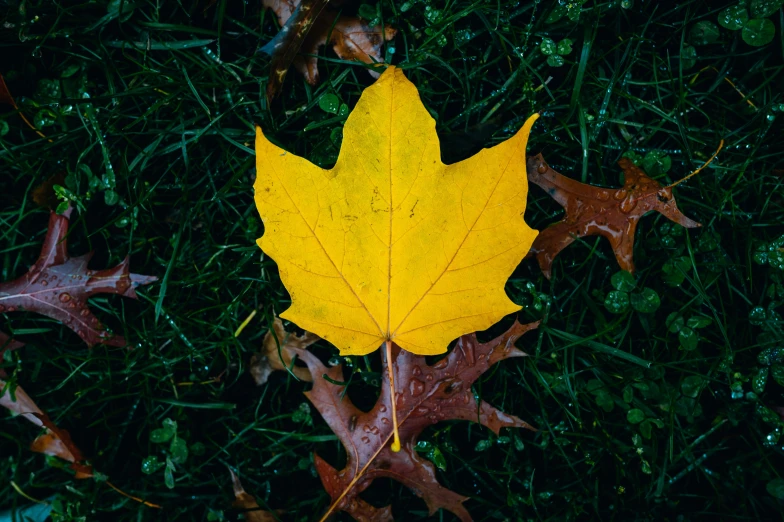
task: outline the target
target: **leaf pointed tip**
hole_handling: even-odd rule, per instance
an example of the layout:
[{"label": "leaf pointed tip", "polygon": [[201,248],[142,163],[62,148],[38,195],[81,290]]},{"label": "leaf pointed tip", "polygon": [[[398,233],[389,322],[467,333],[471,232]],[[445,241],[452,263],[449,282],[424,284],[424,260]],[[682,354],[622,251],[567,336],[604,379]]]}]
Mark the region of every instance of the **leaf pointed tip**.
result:
[{"label": "leaf pointed tip", "polygon": [[523,125],[524,126],[520,129],[525,133],[526,137],[530,132],[535,122],[539,119],[540,115],[539,113],[532,113],[526,120]]},{"label": "leaf pointed tip", "polygon": [[398,74],[402,75],[405,79],[405,75],[403,74],[403,70],[398,68],[393,65],[388,65],[382,73],[379,79],[385,76],[396,76],[394,75]]},{"label": "leaf pointed tip", "polygon": [[693,220],[682,214],[677,222],[686,228],[701,228],[702,224]]}]

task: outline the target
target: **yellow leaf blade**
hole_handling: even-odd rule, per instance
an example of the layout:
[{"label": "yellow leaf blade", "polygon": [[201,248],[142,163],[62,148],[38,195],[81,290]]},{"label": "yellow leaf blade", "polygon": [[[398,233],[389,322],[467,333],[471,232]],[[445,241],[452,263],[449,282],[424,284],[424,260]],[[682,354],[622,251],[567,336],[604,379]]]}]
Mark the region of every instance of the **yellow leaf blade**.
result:
[{"label": "yellow leaf blade", "polygon": [[504,284],[537,235],[523,220],[527,194],[525,148],[535,114],[513,138],[462,162],[448,166],[441,163],[435,123],[419,99],[418,92],[398,68],[391,67],[364,93],[345,124],[343,144],[334,169],[324,170],[273,145],[257,130],[257,175],[255,200],[266,229],[258,245],[278,263],[283,282],[292,297],[292,307],[281,316],[332,342],[344,354],[368,354],[389,339],[408,351],[422,355],[444,353],[449,342],[458,336],[489,327],[505,315],[519,309],[504,293]]}]

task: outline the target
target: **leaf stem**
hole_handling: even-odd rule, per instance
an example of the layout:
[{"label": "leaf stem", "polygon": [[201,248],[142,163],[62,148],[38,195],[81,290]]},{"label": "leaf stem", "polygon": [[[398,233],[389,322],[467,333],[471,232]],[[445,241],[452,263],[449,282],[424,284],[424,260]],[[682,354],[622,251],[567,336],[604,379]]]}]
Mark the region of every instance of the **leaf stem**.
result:
[{"label": "leaf stem", "polygon": [[389,376],[390,390],[391,395],[390,400],[392,412],[393,430],[394,439],[390,449],[394,452],[399,452],[401,448],[397,419],[395,386],[394,379],[394,375],[392,363],[392,343],[389,339],[385,341],[386,349],[386,354],[387,368]]}]

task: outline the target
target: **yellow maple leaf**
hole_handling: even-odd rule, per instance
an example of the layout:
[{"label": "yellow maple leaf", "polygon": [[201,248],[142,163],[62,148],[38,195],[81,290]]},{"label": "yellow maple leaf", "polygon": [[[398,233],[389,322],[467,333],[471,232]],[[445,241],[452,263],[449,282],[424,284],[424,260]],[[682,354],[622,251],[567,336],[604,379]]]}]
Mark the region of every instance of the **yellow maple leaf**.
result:
[{"label": "yellow maple leaf", "polygon": [[421,102],[417,90],[400,69],[389,67],[373,85],[366,89],[345,124],[340,154],[334,169],[321,168],[274,145],[257,128],[255,200],[266,230],[258,245],[278,264],[281,279],[291,295],[292,306],[280,316],[336,345],[342,354],[365,355],[389,340],[418,355],[443,354],[450,341],[466,333],[486,329],[507,314],[520,310],[504,293],[505,282],[528,251],[537,233],[523,221],[527,194],[525,151],[529,132],[538,115],[532,115],[514,137],[459,163],[443,165],[434,121]]}]

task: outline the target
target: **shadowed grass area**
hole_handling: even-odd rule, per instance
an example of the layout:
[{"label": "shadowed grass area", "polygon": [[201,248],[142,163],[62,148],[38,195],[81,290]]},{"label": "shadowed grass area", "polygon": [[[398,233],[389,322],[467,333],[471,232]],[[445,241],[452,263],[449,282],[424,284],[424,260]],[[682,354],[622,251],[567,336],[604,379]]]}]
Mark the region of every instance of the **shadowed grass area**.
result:
[{"label": "shadowed grass area", "polygon": [[[477,396],[538,426],[538,433],[504,431],[499,438],[482,427],[463,422],[437,424],[423,434],[423,453],[438,463],[441,484],[471,498],[465,505],[477,521],[677,519],[772,520],[780,518],[784,494],[782,422],[776,408],[784,408],[784,253],[784,94],[784,11],[773,1],[768,15],[752,0],[752,18],[771,21],[775,34],[764,46],[751,28],[730,30],[723,10],[739,2],[545,1],[511,3],[480,0],[379,2],[383,22],[400,31],[386,47],[386,60],[405,69],[437,123],[444,161],[455,162],[510,136],[534,110],[541,113],[528,146],[558,171],[585,183],[618,188],[624,181],[617,160],[628,154],[665,186],[703,165],[724,139],[725,146],[711,166],[674,189],[680,210],[704,226],[688,231],[654,213],[641,220],[637,233],[633,297],[619,296],[611,278],[619,269],[606,239],[581,238],[557,257],[549,282],[531,259],[522,262],[506,289],[524,309],[520,320],[543,320],[541,327],[517,343],[531,357],[499,363],[474,386]],[[91,268],[111,266],[130,254],[133,272],[158,276],[159,283],[139,289],[139,301],[101,296],[90,301],[100,319],[130,340],[133,350],[86,346],[68,328],[35,314],[0,314],[0,329],[28,344],[0,363],[73,438],[97,469],[125,492],[163,506],[154,510],[117,494],[99,480],[74,481],[63,464],[27,450],[37,432],[31,424],[0,413],[0,510],[30,504],[22,494],[55,502],[55,521],[237,520],[227,466],[239,472],[246,490],[266,509],[285,509],[280,520],[315,521],[330,503],[313,469],[313,452],[342,465],[343,449],[301,393],[309,386],[280,371],[258,388],[247,374],[249,358],[289,299],[273,264],[254,244],[263,231],[252,197],[254,124],[286,149],[327,167],[338,158],[343,117],[321,109],[343,103],[351,109],[372,79],[362,64],[340,61],[329,49],[319,59],[322,82],[313,88],[291,69],[280,97],[269,105],[264,95],[270,59],[257,51],[277,33],[275,18],[256,1],[134,1],[60,2],[4,0],[0,70],[22,113],[47,137],[39,137],[8,104],[0,109],[0,281],[21,276],[38,255],[49,216],[31,200],[34,187],[58,174],[75,211],[68,243],[73,256],[96,250]],[[428,520],[426,504],[397,482],[378,481],[362,496],[377,506],[392,504],[397,520]],[[348,391],[357,405],[371,405],[377,395],[379,361],[370,356],[347,361],[356,374]],[[170,447],[149,438],[171,418],[190,455],[172,471],[173,489],[153,459],[172,457]],[[526,221],[540,229],[560,219],[563,210],[543,191],[531,185]],[[644,287],[656,293],[661,304],[651,312],[633,304]],[[314,350],[327,361],[337,352],[323,341]],[[259,312],[237,338],[233,332],[254,309]],[[343,11],[354,14],[361,6],[348,3]]]}]

